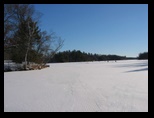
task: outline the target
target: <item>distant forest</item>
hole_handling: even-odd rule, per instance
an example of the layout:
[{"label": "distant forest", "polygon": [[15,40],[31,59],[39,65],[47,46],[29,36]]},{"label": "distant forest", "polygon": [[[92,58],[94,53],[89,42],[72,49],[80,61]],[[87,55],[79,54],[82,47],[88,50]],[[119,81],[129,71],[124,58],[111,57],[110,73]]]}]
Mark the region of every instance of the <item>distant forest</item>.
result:
[{"label": "distant forest", "polygon": [[113,61],[120,60],[131,59],[135,59],[137,58],[123,56],[115,55],[105,55],[95,54],[82,52],[79,50],[72,50],[74,51],[67,50],[69,51],[65,51],[57,53],[55,55],[50,61],[50,63],[57,62],[75,62],[90,61],[106,61],[115,60]]},{"label": "distant forest", "polygon": [[138,59],[148,59],[148,52],[142,52],[144,53],[140,53],[138,57]]}]

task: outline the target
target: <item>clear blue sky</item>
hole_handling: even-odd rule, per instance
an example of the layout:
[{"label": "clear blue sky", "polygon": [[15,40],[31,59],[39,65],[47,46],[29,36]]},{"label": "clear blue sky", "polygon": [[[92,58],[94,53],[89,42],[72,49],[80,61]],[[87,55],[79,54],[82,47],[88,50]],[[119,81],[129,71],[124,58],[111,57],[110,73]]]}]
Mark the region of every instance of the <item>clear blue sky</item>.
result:
[{"label": "clear blue sky", "polygon": [[40,20],[41,22],[40,28],[49,32],[54,30],[55,34],[65,40],[63,48],[59,51],[72,50],[80,50],[86,52],[101,54],[115,54],[123,56],[132,57],[136,57],[141,52],[148,51],[148,4],[34,4],[35,9],[44,14],[43,15]]}]

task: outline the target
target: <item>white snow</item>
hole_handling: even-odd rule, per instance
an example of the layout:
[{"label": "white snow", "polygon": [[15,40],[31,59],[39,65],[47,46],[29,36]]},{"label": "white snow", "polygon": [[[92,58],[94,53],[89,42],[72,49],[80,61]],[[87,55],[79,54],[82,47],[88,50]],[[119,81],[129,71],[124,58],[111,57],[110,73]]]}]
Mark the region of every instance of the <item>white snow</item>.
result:
[{"label": "white snow", "polygon": [[110,62],[102,62],[104,61],[96,62],[88,62],[66,63],[50,64],[51,67],[40,70],[26,71],[4,72],[4,111],[7,112],[148,112],[148,60],[122,60],[124,61]]}]

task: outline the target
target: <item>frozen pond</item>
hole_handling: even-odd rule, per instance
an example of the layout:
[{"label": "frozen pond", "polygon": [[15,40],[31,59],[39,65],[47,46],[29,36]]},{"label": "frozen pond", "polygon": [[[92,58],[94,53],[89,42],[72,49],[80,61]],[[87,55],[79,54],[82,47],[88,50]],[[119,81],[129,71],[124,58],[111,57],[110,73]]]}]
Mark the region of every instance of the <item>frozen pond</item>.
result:
[{"label": "frozen pond", "polygon": [[104,61],[96,62],[84,62],[68,63],[64,63],[50,64],[51,67],[40,70],[26,71],[4,72],[4,111],[17,112],[15,111],[22,112],[26,111],[35,112],[84,112],[114,112],[118,111],[123,112],[148,112],[148,60],[121,60],[123,61],[111,62],[102,62]]}]

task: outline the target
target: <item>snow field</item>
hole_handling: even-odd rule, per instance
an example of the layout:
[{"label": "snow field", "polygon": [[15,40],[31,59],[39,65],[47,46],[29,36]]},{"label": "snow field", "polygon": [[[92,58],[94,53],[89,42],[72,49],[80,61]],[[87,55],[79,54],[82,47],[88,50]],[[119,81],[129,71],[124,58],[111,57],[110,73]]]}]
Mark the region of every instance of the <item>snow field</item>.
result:
[{"label": "snow field", "polygon": [[118,111],[123,112],[148,112],[148,60],[124,60],[115,62],[114,61],[106,62],[101,61],[99,62],[86,62],[66,63],[50,64],[51,67],[40,70],[26,71],[4,72],[4,110],[5,112],[9,111],[14,112],[18,111],[47,112],[79,112],[77,111],[86,112],[114,112]]}]

